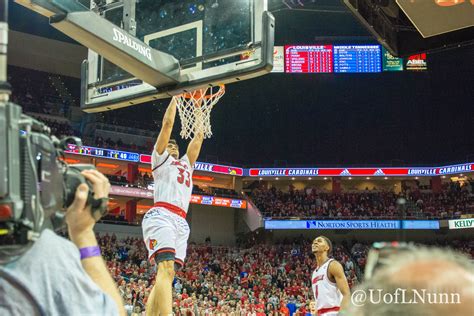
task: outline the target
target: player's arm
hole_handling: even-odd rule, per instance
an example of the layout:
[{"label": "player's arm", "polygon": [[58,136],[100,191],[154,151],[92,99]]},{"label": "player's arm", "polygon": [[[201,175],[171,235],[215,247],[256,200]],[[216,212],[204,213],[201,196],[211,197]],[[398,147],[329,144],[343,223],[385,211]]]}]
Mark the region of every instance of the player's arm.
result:
[{"label": "player's arm", "polygon": [[195,162],[196,162],[200,152],[204,137],[203,133],[199,131],[194,137],[189,144],[187,150],[187,155],[191,166],[193,166]]},{"label": "player's arm", "polygon": [[341,304],[341,309],[344,310],[349,307],[350,303],[350,291],[348,283],[342,266],[339,262],[335,261],[334,261],[330,263],[329,268],[329,273],[335,280],[337,287],[340,291],[343,296],[343,298]]},{"label": "player's arm", "polygon": [[203,114],[198,111],[195,112],[196,118],[196,132],[193,138],[189,144],[187,150],[187,156],[189,160],[191,166],[193,166],[195,162],[196,162],[200,152],[204,138],[202,119],[202,115]]},{"label": "player's arm", "polygon": [[156,150],[159,155],[162,155],[166,149],[170,139],[173,127],[176,114],[176,102],[172,99],[166,110],[162,123],[162,127],[159,134],[155,147]]}]

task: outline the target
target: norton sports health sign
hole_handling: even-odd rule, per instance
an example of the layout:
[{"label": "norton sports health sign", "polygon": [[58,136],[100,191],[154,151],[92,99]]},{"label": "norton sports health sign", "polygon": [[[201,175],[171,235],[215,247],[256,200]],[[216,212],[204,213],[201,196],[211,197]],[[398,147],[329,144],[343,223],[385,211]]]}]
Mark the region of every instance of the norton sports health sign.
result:
[{"label": "norton sports health sign", "polygon": [[439,229],[439,221],[431,220],[412,220],[408,221],[402,220],[265,220],[264,224],[265,230],[304,230],[308,229],[339,230],[382,230],[405,229],[416,229],[435,230]]}]

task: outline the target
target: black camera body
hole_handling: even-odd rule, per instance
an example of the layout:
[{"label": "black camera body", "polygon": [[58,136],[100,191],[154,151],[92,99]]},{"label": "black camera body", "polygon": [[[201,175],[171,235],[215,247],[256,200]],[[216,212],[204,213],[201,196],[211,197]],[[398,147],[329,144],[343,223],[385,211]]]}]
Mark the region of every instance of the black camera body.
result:
[{"label": "black camera body", "polygon": [[[31,117],[22,114],[21,107],[10,102],[0,102],[0,258],[4,249],[8,249],[10,257],[12,251],[15,246],[19,249],[37,238],[44,228],[57,229],[63,227],[66,209],[73,203],[77,187],[83,182],[89,185],[89,196],[87,202],[95,212],[100,208],[93,196],[93,190],[91,185],[80,172],[87,169],[96,169],[93,165],[86,164],[78,165],[68,165],[64,160],[64,151],[69,143],[81,146],[81,139],[70,137],[60,140],[51,135],[50,129],[44,124]],[[102,208],[96,219],[106,212]]]}]

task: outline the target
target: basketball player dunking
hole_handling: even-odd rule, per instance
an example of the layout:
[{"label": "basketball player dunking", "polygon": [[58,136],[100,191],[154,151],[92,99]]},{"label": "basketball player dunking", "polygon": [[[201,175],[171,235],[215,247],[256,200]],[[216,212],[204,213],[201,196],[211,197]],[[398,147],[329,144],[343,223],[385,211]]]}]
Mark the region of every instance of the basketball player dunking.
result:
[{"label": "basketball player dunking", "polygon": [[183,266],[186,254],[187,242],[190,230],[186,218],[192,192],[192,180],[193,166],[199,154],[203,140],[202,129],[197,128],[198,131],[188,146],[186,155],[179,159],[179,150],[175,141],[170,139],[176,114],[176,102],[172,99],[164,115],[162,127],[152,154],[152,173],[154,181],[154,205],[145,215],[142,224],[144,239],[148,252],[149,261],[153,259],[157,266],[156,282],[146,306],[147,315],[172,315],[172,284],[175,273],[175,268]]},{"label": "basketball player dunking", "polygon": [[342,265],[334,259],[328,257],[332,250],[332,243],[327,237],[319,236],[312,242],[312,252],[316,258],[316,268],[312,275],[312,287],[317,306],[318,316],[336,316],[341,311],[348,307],[350,303],[350,291],[346,277]]}]

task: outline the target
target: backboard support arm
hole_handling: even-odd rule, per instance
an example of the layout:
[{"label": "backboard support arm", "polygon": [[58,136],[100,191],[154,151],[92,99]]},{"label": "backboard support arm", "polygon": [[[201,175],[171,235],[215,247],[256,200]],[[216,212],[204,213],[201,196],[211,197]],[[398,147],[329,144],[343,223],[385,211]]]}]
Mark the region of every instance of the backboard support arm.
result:
[{"label": "backboard support arm", "polygon": [[[179,63],[177,59],[170,55],[152,48],[134,36],[95,13],[84,8],[78,7],[76,1],[62,1],[59,5],[56,1],[48,2],[52,5],[46,13],[36,5],[34,0],[14,0],[18,3],[36,12],[49,17],[50,25],[85,46],[89,48],[134,76],[153,86],[160,86],[177,85],[179,77]],[[132,33],[136,33],[135,10],[136,0],[124,0],[124,14],[130,14],[125,21],[126,26]],[[69,10],[73,6],[73,11]]]}]

